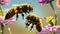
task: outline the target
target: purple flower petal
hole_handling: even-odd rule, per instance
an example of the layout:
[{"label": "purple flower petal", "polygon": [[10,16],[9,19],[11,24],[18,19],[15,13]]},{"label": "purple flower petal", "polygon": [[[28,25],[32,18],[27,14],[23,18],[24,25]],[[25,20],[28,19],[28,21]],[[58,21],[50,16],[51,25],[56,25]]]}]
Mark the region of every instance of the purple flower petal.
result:
[{"label": "purple flower petal", "polygon": [[11,24],[15,23],[15,20],[13,19],[11,20],[7,21]]},{"label": "purple flower petal", "polygon": [[41,34],[38,32],[36,32],[36,34]]},{"label": "purple flower petal", "polygon": [[11,24],[15,23],[15,22],[14,18],[12,18],[7,20],[6,21],[4,16],[0,16],[0,23],[10,23]]},{"label": "purple flower petal", "polygon": [[55,33],[53,32],[58,33],[60,33],[60,26],[48,26],[48,25],[44,27],[41,32],[37,33],[38,34],[49,34],[51,32]]},{"label": "purple flower petal", "polygon": [[45,0],[38,0],[38,3],[40,3],[44,4],[45,2]]},{"label": "purple flower petal", "polygon": [[52,32],[56,32],[57,27],[55,26],[52,27]]},{"label": "purple flower petal", "polygon": [[39,5],[40,4],[44,4],[49,3],[54,0],[38,0]]},{"label": "purple flower petal", "polygon": [[57,32],[60,32],[60,26],[57,27]]}]

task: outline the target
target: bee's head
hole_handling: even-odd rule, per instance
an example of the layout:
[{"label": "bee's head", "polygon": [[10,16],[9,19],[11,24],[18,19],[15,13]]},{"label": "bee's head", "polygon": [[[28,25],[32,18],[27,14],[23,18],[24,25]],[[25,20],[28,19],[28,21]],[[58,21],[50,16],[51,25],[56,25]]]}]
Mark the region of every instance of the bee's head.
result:
[{"label": "bee's head", "polygon": [[31,16],[29,15],[25,18],[28,20],[30,20]]},{"label": "bee's head", "polygon": [[29,11],[33,11],[33,8],[30,4],[28,8]]}]

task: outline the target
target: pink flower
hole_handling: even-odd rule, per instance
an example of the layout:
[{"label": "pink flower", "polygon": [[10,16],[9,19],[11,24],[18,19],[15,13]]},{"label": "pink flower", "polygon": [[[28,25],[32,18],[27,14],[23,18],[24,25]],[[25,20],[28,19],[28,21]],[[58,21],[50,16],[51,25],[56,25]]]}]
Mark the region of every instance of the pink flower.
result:
[{"label": "pink flower", "polygon": [[4,4],[2,5],[7,4],[11,1],[9,0],[0,0],[0,4]]},{"label": "pink flower", "polygon": [[44,4],[49,3],[55,0],[38,0],[39,5],[40,4]]},{"label": "pink flower", "polygon": [[36,34],[46,34],[53,33],[57,34],[58,33],[59,34],[60,32],[60,26],[51,26],[47,25],[49,26],[45,26],[42,30],[41,32],[37,32]]},{"label": "pink flower", "polygon": [[14,18],[11,18],[7,20],[6,21],[4,16],[0,16],[0,23],[8,23],[12,24],[16,22],[15,21]]}]

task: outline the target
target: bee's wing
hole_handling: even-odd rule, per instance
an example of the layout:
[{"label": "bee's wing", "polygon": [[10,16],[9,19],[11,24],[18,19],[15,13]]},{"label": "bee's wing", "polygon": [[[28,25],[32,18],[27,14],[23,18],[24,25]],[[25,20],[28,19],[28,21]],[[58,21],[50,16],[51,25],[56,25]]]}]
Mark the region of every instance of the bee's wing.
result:
[{"label": "bee's wing", "polygon": [[8,12],[5,17],[5,21],[7,19],[9,19],[15,15],[15,11],[10,11],[12,12]]}]

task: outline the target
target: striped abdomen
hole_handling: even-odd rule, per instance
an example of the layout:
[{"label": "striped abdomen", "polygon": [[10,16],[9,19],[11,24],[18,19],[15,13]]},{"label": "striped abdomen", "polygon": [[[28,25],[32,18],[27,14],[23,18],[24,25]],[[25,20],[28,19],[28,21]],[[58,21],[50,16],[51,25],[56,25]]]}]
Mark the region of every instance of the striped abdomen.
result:
[{"label": "striped abdomen", "polygon": [[15,11],[16,10],[13,9],[9,10],[10,11],[6,14],[5,18],[6,19],[4,20],[9,19],[15,15]]},{"label": "striped abdomen", "polygon": [[41,24],[37,24],[36,27],[36,28],[39,33],[42,29]]}]

